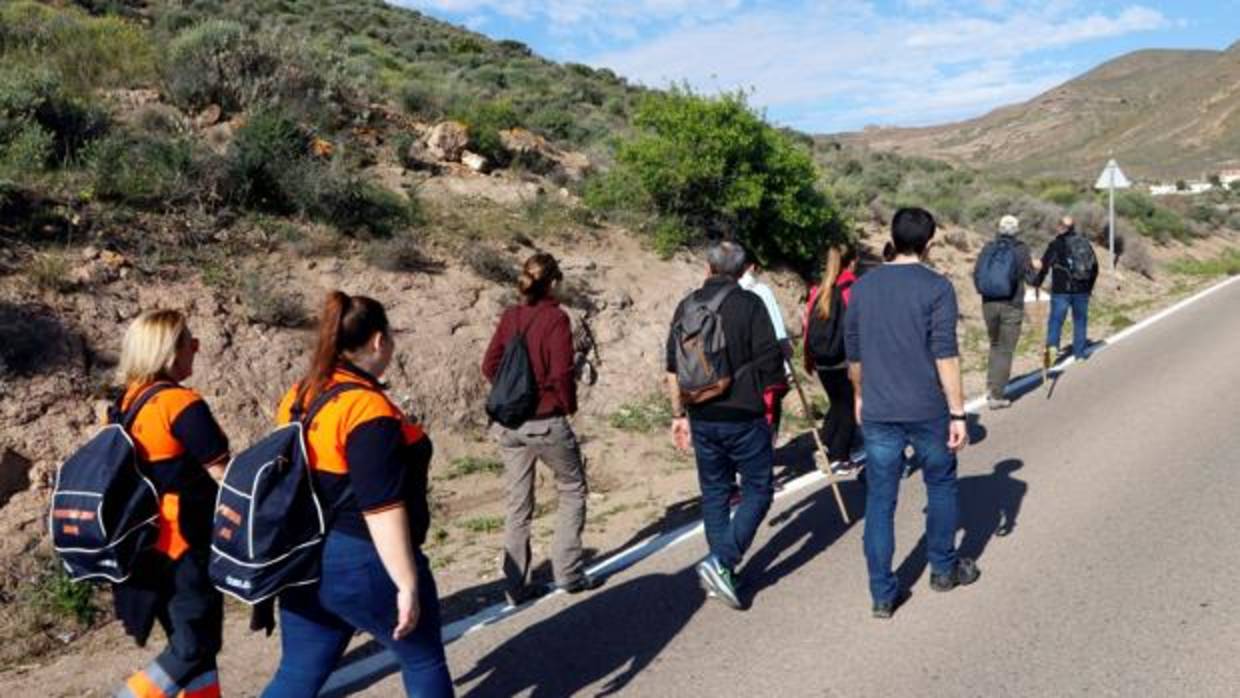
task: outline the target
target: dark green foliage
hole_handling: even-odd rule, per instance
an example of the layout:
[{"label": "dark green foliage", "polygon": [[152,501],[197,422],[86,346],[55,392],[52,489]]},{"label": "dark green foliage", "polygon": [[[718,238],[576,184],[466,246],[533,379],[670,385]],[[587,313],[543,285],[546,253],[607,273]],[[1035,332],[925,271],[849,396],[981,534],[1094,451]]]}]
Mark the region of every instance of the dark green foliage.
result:
[{"label": "dark green foliage", "polygon": [[458,107],[451,117],[468,125],[469,129],[471,149],[488,158],[491,162],[503,165],[508,162],[509,156],[503,145],[499,132],[521,126],[520,118],[512,104],[506,100],[480,100]]},{"label": "dark green foliage", "polygon": [[1179,214],[1156,203],[1153,198],[1144,192],[1132,190],[1117,192],[1115,204],[1117,214],[1131,220],[1139,233],[1150,238],[1159,243],[1164,243],[1172,239],[1185,241],[1193,236],[1192,230]]},{"label": "dark green foliage", "polygon": [[442,268],[442,264],[432,259],[423,251],[424,241],[413,235],[401,235],[389,239],[372,241],[366,248],[366,259],[371,265],[384,270],[398,272],[436,272]]},{"label": "dark green foliage", "polygon": [[100,109],[69,95],[65,90],[62,81],[54,72],[44,68],[33,68],[19,65],[0,65],[0,150],[7,150],[13,141],[20,139],[26,152],[32,152],[31,143],[35,139],[46,141],[48,137],[31,131],[34,126],[50,137],[50,147],[46,151],[45,164],[61,165],[76,156],[87,143],[103,134],[107,126],[107,118]]},{"label": "dark green foliage", "polygon": [[811,263],[827,244],[845,239],[845,225],[826,195],[815,186],[818,174],[809,154],[761,119],[740,93],[711,98],[696,95],[686,89],[676,89],[668,93],[646,97],[634,119],[640,135],[622,145],[618,153],[619,167],[629,172],[630,181],[636,181],[657,212],[684,225],[662,225],[657,233],[661,249],[695,237],[689,230],[708,235],[733,235],[747,245],[761,262]]},{"label": "dark green foliage", "polygon": [[518,272],[515,264],[501,253],[490,247],[478,245],[465,251],[463,257],[467,265],[480,277],[501,285],[515,285],[518,278]]},{"label": "dark green foliage", "polygon": [[135,206],[167,206],[182,202],[194,196],[193,190],[203,183],[195,180],[192,147],[188,141],[179,139],[149,138],[129,133],[120,133],[97,142],[90,149],[88,157],[94,176],[94,192],[100,198],[120,201]]},{"label": "dark green foliage", "polygon": [[296,182],[312,174],[307,171],[308,137],[292,119],[279,111],[267,110],[253,114],[236,135],[230,155],[229,198],[243,206],[276,213],[291,214],[298,209],[295,199]]}]

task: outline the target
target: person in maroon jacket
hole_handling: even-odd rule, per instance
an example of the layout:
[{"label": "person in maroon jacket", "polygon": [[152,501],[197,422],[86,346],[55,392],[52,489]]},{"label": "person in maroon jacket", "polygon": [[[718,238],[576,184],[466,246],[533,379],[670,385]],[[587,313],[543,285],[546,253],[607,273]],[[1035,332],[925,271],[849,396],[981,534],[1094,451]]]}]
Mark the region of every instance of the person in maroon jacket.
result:
[{"label": "person in maroon jacket", "polygon": [[482,365],[483,375],[492,383],[497,377],[506,344],[518,331],[523,333],[540,396],[534,417],[513,429],[495,422],[490,426],[506,470],[507,506],[503,568],[508,599],[514,606],[531,598],[538,593],[528,584],[531,566],[530,527],[535,505],[534,463],[539,459],[553,471],[559,495],[557,524],[552,552],[552,566],[557,587],[573,594],[599,586],[600,581],[585,575],[581,537],[586,515],[587,485],[578,442],[567,418],[577,410],[574,352],[570,318],[554,297],[563,277],[554,256],[539,252],[525,261],[518,283],[522,302],[505,310],[488,346]]}]

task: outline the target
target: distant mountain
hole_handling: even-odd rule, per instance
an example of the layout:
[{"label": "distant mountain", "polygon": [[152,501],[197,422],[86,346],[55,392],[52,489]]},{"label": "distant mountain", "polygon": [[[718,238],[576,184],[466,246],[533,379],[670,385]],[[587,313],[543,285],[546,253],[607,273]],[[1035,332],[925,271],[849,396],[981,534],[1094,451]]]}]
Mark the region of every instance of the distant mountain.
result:
[{"label": "distant mountain", "polygon": [[1240,164],[1240,40],[1225,51],[1144,50],[1124,55],[1022,104],[1003,107],[974,120],[926,128],[870,128],[858,133],[843,134],[837,139],[885,151],[947,159],[1012,175],[1093,177],[1112,154],[1130,175],[1146,179],[1196,177]]}]

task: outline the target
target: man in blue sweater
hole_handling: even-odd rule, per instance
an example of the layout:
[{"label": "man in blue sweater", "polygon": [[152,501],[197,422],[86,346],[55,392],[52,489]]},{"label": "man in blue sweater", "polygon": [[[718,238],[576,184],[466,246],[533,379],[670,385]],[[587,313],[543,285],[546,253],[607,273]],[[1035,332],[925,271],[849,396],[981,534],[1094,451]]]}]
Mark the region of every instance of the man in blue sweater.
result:
[{"label": "man in blue sweater", "polygon": [[867,459],[867,500],[864,541],[875,618],[890,618],[907,592],[900,589],[891,567],[894,553],[894,515],[906,446],[912,446],[921,461],[928,498],[925,539],[933,590],[946,591],[974,582],[981,574],[972,560],[956,556],[955,537],[959,517],[956,455],[968,442],[956,329],[958,317],[956,294],[949,280],[921,263],[937,228],[933,216],[923,209],[907,208],[896,212],[891,225],[895,259],[865,275],[854,285],[845,328],[846,351],[856,398],[857,421],[862,425]]}]

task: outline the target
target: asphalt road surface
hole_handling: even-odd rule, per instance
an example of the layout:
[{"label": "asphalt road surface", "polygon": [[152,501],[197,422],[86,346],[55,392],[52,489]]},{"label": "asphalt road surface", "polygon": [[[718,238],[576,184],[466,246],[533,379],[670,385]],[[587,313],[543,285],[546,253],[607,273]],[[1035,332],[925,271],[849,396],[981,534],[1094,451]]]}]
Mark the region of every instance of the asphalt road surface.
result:
[{"label": "asphalt road surface", "polygon": [[[1240,463],[1240,284],[1233,284],[1064,373],[1050,397],[1040,386],[1007,411],[982,414],[975,442],[961,458],[962,553],[977,557],[984,574],[975,585],[944,594],[930,591],[921,538],[924,488],[918,478],[905,481],[897,517],[897,564],[913,595],[890,622],[870,619],[860,524],[842,525],[828,490],[818,487],[776,503],[742,570],[751,607],[742,613],[705,599],[691,567],[706,550],[700,537],[627,570],[584,597],[550,599],[504,623],[465,637],[449,646],[449,659],[460,695],[813,696],[1240,696]],[[400,695],[399,678],[391,675],[369,686],[365,694]],[[845,494],[854,513],[864,510],[861,485],[846,482]],[[1005,517],[1014,523],[1010,535],[995,535]]]}]

